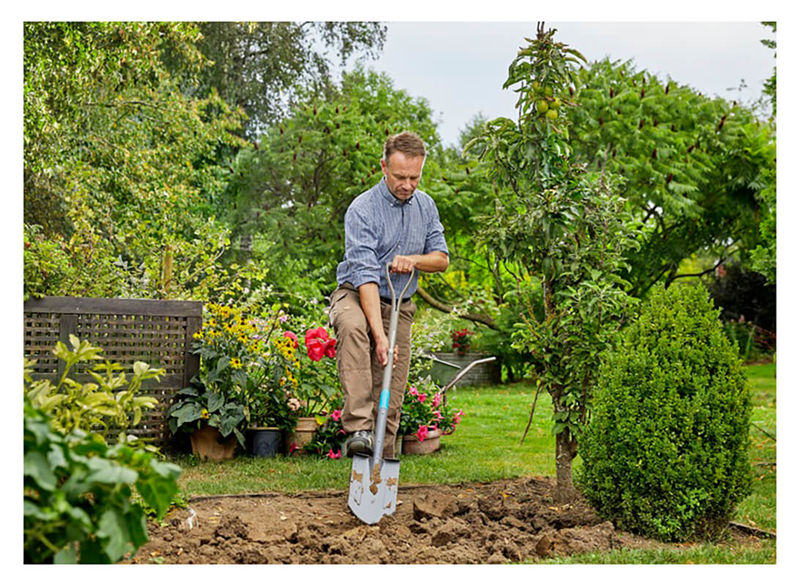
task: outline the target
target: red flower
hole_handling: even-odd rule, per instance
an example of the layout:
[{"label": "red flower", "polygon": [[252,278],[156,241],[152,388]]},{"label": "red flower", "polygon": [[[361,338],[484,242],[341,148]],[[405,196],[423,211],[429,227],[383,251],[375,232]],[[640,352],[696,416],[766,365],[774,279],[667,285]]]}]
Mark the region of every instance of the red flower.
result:
[{"label": "red flower", "polygon": [[292,442],[288,449],[289,449],[289,453],[291,454],[298,450],[299,449],[296,442]]},{"label": "red flower", "polygon": [[342,411],[339,409],[335,409],[331,414],[333,421],[338,421],[341,419]]},{"label": "red flower", "polygon": [[283,337],[290,339],[293,343],[295,348],[299,347],[298,346],[298,340],[297,335],[290,331],[285,331],[283,335]]},{"label": "red flower", "polygon": [[331,459],[341,459],[341,450],[337,450],[335,453],[332,449],[330,449],[328,454],[328,458]]},{"label": "red flower", "polygon": [[336,340],[329,337],[327,331],[321,327],[309,329],[305,335],[305,341],[308,357],[313,361],[317,361],[321,360],[323,356],[335,357],[335,348]]},{"label": "red flower", "polygon": [[428,429],[427,425],[420,425],[415,435],[420,442],[422,442],[427,438],[428,434]]}]

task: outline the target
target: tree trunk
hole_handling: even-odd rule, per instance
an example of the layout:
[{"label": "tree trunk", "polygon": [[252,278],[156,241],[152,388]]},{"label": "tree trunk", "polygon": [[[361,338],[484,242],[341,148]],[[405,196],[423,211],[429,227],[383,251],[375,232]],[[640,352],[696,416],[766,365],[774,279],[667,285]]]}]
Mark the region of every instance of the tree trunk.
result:
[{"label": "tree trunk", "polygon": [[577,441],[571,436],[570,431],[566,429],[556,435],[556,478],[557,482],[555,498],[557,502],[563,503],[571,501],[576,496],[576,491],[573,484],[572,475],[572,462],[577,452]]}]

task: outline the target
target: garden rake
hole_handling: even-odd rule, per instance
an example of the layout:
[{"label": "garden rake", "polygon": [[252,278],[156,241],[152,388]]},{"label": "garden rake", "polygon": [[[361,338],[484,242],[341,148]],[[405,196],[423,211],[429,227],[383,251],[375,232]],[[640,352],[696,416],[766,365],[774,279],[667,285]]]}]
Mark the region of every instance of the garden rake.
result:
[{"label": "garden rake", "polygon": [[388,409],[390,398],[390,390],[397,326],[402,300],[414,277],[414,268],[400,295],[396,296],[391,279],[390,270],[391,264],[386,265],[387,282],[391,293],[392,311],[390,321],[388,359],[384,372],[380,396],[377,420],[374,429],[374,440],[372,456],[357,453],[353,455],[348,504],[353,513],[362,521],[368,524],[375,524],[385,515],[392,515],[396,508],[400,463],[397,459],[383,459],[383,450]]}]

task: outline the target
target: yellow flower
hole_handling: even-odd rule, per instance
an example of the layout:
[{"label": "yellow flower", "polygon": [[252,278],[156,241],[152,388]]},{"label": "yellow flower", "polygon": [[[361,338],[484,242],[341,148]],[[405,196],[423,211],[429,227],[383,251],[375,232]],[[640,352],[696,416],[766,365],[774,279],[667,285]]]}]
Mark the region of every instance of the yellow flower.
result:
[{"label": "yellow flower", "polygon": [[230,360],[230,364],[232,368],[237,369],[241,368],[242,364],[240,359],[238,358],[233,358],[231,359]]},{"label": "yellow flower", "polygon": [[206,409],[202,409],[201,412],[201,418],[206,419],[210,418],[209,417],[209,411]]},{"label": "yellow flower", "polygon": [[202,331],[198,331],[193,334],[193,338],[198,340],[202,340],[204,337],[204,335]]}]

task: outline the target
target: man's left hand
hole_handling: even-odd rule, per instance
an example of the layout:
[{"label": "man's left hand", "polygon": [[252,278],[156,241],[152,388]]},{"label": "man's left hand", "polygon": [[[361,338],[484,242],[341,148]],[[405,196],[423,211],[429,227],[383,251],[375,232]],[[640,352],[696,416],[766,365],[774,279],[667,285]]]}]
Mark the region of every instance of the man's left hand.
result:
[{"label": "man's left hand", "polygon": [[411,273],[416,267],[416,260],[410,256],[398,255],[394,257],[390,271],[393,273]]}]

